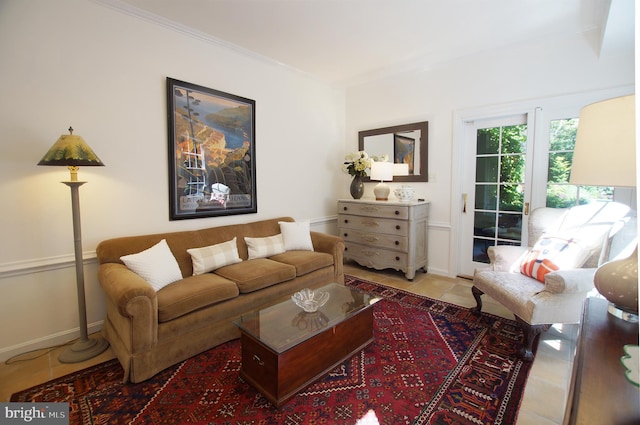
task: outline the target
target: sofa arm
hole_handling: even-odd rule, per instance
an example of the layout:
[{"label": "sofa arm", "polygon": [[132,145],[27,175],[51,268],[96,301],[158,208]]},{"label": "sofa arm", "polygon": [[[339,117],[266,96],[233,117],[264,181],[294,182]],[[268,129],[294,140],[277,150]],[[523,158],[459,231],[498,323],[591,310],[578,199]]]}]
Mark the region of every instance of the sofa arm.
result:
[{"label": "sofa arm", "polygon": [[115,330],[123,341],[133,353],[147,349],[157,343],[158,313],[156,292],[148,282],[122,264],[116,263],[106,263],[99,266],[98,277],[107,299],[107,311],[108,319]]},{"label": "sofa arm", "polygon": [[498,245],[489,247],[487,252],[490,260],[492,270],[500,272],[519,272],[520,261],[524,255],[528,252],[529,248],[520,246],[502,245]]},{"label": "sofa arm", "polygon": [[545,279],[546,290],[551,293],[577,293],[588,292],[594,288],[594,277],[596,269],[594,268],[582,268],[578,269],[557,270],[546,274]]},{"label": "sofa arm", "polygon": [[327,253],[333,256],[334,260],[334,271],[335,269],[334,278],[337,283],[344,283],[343,257],[345,246],[343,239],[337,236],[319,232],[311,231],[311,237],[313,245],[315,251]]}]

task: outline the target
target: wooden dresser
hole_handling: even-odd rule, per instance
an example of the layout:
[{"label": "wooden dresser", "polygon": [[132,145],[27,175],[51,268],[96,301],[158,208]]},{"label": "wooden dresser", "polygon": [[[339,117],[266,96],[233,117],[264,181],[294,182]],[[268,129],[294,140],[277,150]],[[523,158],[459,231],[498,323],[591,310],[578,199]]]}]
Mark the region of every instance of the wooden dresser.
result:
[{"label": "wooden dresser", "polygon": [[344,255],[345,259],[351,259],[364,266],[379,269],[390,268],[404,272],[407,279],[412,280],[415,276],[416,270],[421,269],[426,273],[428,264],[427,248],[428,244],[428,224],[429,202],[425,201],[396,202],[390,201],[378,201],[371,199],[345,199],[338,201],[338,233],[344,239],[346,248]]}]

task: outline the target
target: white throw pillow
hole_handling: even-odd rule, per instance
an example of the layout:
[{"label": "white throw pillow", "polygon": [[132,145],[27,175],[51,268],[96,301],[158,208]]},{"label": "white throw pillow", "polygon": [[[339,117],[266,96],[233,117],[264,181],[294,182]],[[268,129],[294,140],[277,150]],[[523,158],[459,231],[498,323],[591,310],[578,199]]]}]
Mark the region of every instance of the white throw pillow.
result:
[{"label": "white throw pillow", "polygon": [[157,291],[170,284],[183,278],[178,264],[169,247],[164,239],[157,244],[139,253],[120,257],[127,267],[147,281]]},{"label": "white throw pillow", "polygon": [[283,237],[285,250],[299,250],[314,251],[310,233],[310,223],[308,219],[304,221],[292,222],[279,222],[281,233]]},{"label": "white throw pillow", "polygon": [[247,245],[248,251],[248,259],[251,259],[267,257],[285,252],[284,243],[282,234],[278,234],[273,236],[258,238],[245,237],[244,239]]},{"label": "white throw pillow", "polygon": [[206,273],[224,266],[237,263],[242,261],[239,256],[236,241],[236,236],[231,240],[226,242],[200,248],[186,249],[191,256],[193,265],[193,275],[198,275]]}]

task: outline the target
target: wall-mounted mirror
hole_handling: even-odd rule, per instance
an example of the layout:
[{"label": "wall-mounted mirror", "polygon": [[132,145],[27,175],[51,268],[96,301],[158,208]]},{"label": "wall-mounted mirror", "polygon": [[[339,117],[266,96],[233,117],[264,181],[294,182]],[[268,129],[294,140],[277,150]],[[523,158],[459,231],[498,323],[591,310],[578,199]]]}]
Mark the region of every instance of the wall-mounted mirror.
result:
[{"label": "wall-mounted mirror", "polygon": [[[359,150],[364,150],[371,156],[387,154],[391,162],[409,164],[409,176],[397,176],[393,178],[393,182],[428,182],[428,122],[421,122],[363,131],[359,131]],[[363,181],[370,181],[369,177],[364,177]]]}]

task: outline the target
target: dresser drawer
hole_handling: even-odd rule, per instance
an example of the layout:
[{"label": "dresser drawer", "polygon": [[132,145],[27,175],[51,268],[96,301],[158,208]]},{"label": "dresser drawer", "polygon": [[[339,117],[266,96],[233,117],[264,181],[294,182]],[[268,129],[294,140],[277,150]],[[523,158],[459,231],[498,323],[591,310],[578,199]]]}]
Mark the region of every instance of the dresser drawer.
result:
[{"label": "dresser drawer", "polygon": [[349,242],[345,242],[345,258],[353,259],[362,265],[379,269],[386,268],[393,268],[397,269],[405,266],[408,260],[407,254],[403,252],[399,252],[386,249],[378,248],[371,246],[367,246]]},{"label": "dresser drawer", "polygon": [[348,228],[368,232],[382,233],[394,235],[408,236],[408,231],[409,223],[408,221],[362,216],[343,214],[338,214],[338,228]]},{"label": "dresser drawer", "polygon": [[400,205],[386,205],[380,204],[380,205],[369,203],[359,203],[344,201],[338,201],[338,214],[350,214],[364,216],[368,216],[384,218],[397,218],[406,220],[409,216],[409,210],[408,206]]},{"label": "dresser drawer", "polygon": [[385,248],[404,252],[408,252],[409,242],[407,236],[362,231],[350,228],[340,227],[339,230],[339,236],[343,238],[345,242],[351,242],[366,245]]}]

